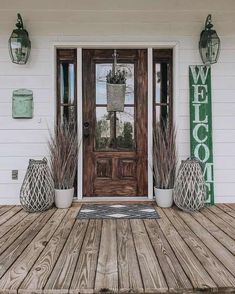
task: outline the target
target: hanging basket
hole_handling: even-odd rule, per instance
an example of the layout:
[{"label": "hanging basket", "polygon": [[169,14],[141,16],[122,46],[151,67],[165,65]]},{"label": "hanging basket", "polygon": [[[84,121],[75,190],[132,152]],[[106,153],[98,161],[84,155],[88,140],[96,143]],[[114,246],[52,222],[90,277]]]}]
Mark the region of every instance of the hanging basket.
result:
[{"label": "hanging basket", "polygon": [[177,177],[174,188],[174,201],[177,206],[184,211],[191,212],[199,210],[204,207],[206,196],[206,185],[204,180],[202,167],[200,161],[194,158],[195,159],[191,159],[193,158],[182,161]]},{"label": "hanging basket", "polygon": [[106,83],[107,91],[107,111],[110,112],[115,111],[122,112],[124,111],[125,97],[126,88],[126,84],[114,84]]},{"label": "hanging basket", "polygon": [[44,211],[50,208],[54,202],[54,186],[53,181],[47,162],[46,157],[42,160],[36,160],[30,159],[29,164],[20,192],[20,202],[24,210],[31,212],[37,212]]}]

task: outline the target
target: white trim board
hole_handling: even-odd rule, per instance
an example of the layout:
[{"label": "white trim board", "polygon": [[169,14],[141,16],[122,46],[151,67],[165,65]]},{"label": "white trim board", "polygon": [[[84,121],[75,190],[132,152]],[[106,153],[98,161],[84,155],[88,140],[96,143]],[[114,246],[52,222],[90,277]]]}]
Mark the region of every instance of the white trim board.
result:
[{"label": "white trim board", "polygon": [[133,201],[134,202],[146,202],[144,201],[150,202],[154,201],[153,199],[149,199],[146,195],[146,197],[141,197],[135,196],[137,197],[128,197],[124,196],[116,197],[109,196],[111,197],[99,197],[93,196],[95,197],[84,197],[81,199],[74,200],[75,204],[77,202],[83,201],[81,202],[93,202],[91,203],[97,202],[101,202],[105,201],[110,202],[129,202]]},{"label": "white trim board", "polygon": [[82,137],[83,131],[83,116],[82,85],[82,48],[77,48],[77,118],[81,118],[78,122],[77,120],[78,134],[78,138],[80,146],[78,156],[78,162],[77,183],[77,198],[81,200],[83,197],[83,145],[83,135]]},{"label": "white trim board", "polygon": [[[152,160],[152,97],[153,93],[152,74],[152,50],[159,48],[173,48],[173,114],[174,120],[177,120],[178,111],[177,110],[177,106],[179,87],[178,75],[179,51],[179,42],[175,42],[168,41],[170,42],[56,42],[52,44],[53,50],[52,49],[53,54],[52,58],[56,63],[55,54],[55,48],[77,48],[77,117],[82,117],[82,49],[89,48],[103,48],[142,49],[148,49],[148,195],[145,197],[138,197],[138,199],[151,200],[153,199],[153,183]],[[83,197],[83,159],[82,136],[82,119],[78,121],[78,134],[81,141],[81,147],[79,151],[78,160],[77,197],[78,201],[87,201],[88,197]],[[104,200],[111,201],[117,198],[116,202],[122,200],[124,201],[131,200],[136,201],[136,197],[124,197],[120,199],[117,197],[92,197],[92,201],[97,201]],[[53,96],[56,97],[55,77],[55,62],[53,68],[54,91]],[[54,113],[56,113],[56,105],[55,103]],[[56,118],[54,114],[54,123]]]},{"label": "white trim board", "polygon": [[114,48],[131,49],[135,49],[162,48],[174,48],[178,46],[180,42],[172,41],[166,42],[162,41],[164,42],[56,42],[52,44],[54,47],[59,48],[67,48],[65,47],[74,48],[81,48],[85,49],[94,48],[104,48],[102,49],[108,48],[106,49],[111,48],[116,49]]},{"label": "white trim board", "polygon": [[148,197],[149,199],[153,199],[153,172],[152,167],[153,169],[153,158],[152,154],[153,146],[153,129],[152,125],[153,119],[153,52],[152,48],[148,48],[148,99],[148,126],[147,124],[148,132],[148,139],[147,137],[148,143],[148,193]]}]

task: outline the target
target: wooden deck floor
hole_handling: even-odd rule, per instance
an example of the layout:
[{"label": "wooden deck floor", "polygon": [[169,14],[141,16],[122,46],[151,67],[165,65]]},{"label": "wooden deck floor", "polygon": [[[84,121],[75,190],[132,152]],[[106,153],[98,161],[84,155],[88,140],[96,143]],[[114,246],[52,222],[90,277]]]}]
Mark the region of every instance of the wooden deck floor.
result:
[{"label": "wooden deck floor", "polygon": [[54,294],[63,293],[124,292],[164,293],[168,292],[188,293],[200,291],[225,293],[226,292],[235,292],[235,204],[230,205],[218,205],[190,215],[174,209],[163,209],[156,208],[161,216],[160,220],[75,220],[79,207],[73,207],[68,210],[59,210],[53,209],[44,213],[34,214],[28,214],[19,207],[0,206],[0,293],[17,293],[24,294],[47,293]]}]

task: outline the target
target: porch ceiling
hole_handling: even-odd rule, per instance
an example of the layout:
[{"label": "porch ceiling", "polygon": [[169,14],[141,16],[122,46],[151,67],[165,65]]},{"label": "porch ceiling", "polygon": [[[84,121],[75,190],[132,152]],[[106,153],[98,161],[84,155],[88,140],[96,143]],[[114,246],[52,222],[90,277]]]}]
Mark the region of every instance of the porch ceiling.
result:
[{"label": "porch ceiling", "polygon": [[82,36],[108,35],[113,37],[118,35],[141,36],[151,35],[156,36],[168,36],[182,35],[187,36],[198,35],[204,26],[204,21],[209,12],[213,15],[213,20],[216,24],[216,28],[219,33],[225,35],[229,35],[234,34],[235,4],[235,0],[227,0],[225,5],[223,1],[219,0],[191,1],[193,0],[173,0],[169,1],[161,0],[121,0],[117,1],[111,0],[101,0],[97,1],[91,0],[72,0],[68,1],[62,0],[53,0],[49,1],[45,0],[38,1],[24,0],[19,1],[15,0],[10,1],[6,0],[1,0],[0,13],[0,34],[9,34],[13,28],[16,18],[16,13],[20,12],[23,17],[25,26],[28,30],[31,36],[39,35]]},{"label": "porch ceiling", "polygon": [[91,0],[72,0],[68,1],[62,0],[50,0],[52,1],[44,0],[39,1],[25,0],[20,0],[22,1],[14,0],[10,1],[6,0],[1,0],[1,9],[23,9],[32,10],[36,9],[47,10],[47,9],[54,10],[73,10],[71,9],[80,10],[146,10],[157,10],[155,11],[164,10],[177,10],[181,11],[186,10],[198,10],[205,11],[205,9],[210,9],[210,12],[214,10],[235,10],[235,4],[234,0],[226,0],[226,5],[224,1],[218,0],[206,0],[202,1],[182,0],[172,0],[168,1],[164,0],[127,0],[118,0],[120,1],[112,0],[101,0],[97,1]]}]

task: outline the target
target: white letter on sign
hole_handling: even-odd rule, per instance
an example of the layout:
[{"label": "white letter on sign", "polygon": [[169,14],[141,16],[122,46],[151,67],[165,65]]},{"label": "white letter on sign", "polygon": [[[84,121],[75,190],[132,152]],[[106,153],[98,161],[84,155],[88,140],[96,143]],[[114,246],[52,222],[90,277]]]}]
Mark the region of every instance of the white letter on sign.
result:
[{"label": "white letter on sign", "polygon": [[199,77],[201,77],[202,83],[205,84],[208,74],[209,70],[209,67],[206,68],[206,74],[204,71],[203,67],[199,67],[198,70],[198,72],[196,72],[195,66],[190,66],[191,72],[193,77],[194,83],[195,84],[197,84],[199,79]]},{"label": "white letter on sign", "polygon": [[193,103],[208,103],[208,89],[207,85],[192,85],[192,86],[194,89],[194,98]]},{"label": "white letter on sign", "polygon": [[201,120],[200,117],[200,106],[202,105],[198,104],[193,104],[194,109],[195,107],[195,111],[194,114],[195,112],[195,117],[193,123],[208,123],[208,118],[207,114],[204,120]]},{"label": "white letter on sign", "polygon": [[193,130],[193,136],[195,140],[199,143],[204,143],[208,138],[207,134],[204,138],[205,139],[200,139],[198,135],[199,128],[205,128],[206,132],[208,132],[208,125],[204,124],[199,124],[195,125],[195,126]]},{"label": "white letter on sign", "polygon": [[207,182],[211,183],[212,181],[213,183],[213,163],[206,163],[205,165],[204,172],[203,174]]},{"label": "white letter on sign", "polygon": [[[194,152],[194,156],[200,160],[204,163],[208,160],[210,156],[210,152],[208,146],[205,144],[199,144],[197,145],[196,146]],[[204,150],[204,158],[201,158],[199,155],[200,148],[203,148]]]}]

